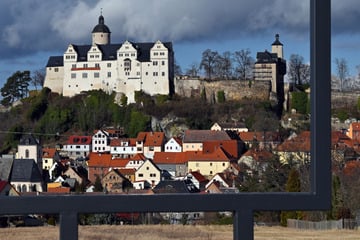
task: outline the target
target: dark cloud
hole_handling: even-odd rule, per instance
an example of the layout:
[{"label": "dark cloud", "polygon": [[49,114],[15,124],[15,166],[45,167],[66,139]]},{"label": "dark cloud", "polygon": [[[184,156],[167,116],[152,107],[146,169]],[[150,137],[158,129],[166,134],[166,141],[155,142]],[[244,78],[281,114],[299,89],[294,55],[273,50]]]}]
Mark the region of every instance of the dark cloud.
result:
[{"label": "dark cloud", "polygon": [[[158,39],[166,41],[186,42],[210,39],[244,38],[254,35],[273,34],[275,30],[291,35],[297,36],[307,35],[309,31],[309,0],[230,0],[222,1],[200,0],[95,0],[70,0],[54,1],[32,0],[5,0],[0,3],[1,20],[0,25],[1,30],[0,41],[1,45],[0,54],[3,58],[32,54],[39,51],[63,51],[69,43],[86,44],[91,42],[91,30],[96,24],[102,8],[105,22],[111,29],[113,42],[121,42],[127,39],[138,41],[154,41]],[[354,7],[358,5],[358,0],[351,0],[337,1],[333,0],[333,34],[342,33],[354,33],[359,34],[360,29],[357,25],[360,18],[360,8]]]}]

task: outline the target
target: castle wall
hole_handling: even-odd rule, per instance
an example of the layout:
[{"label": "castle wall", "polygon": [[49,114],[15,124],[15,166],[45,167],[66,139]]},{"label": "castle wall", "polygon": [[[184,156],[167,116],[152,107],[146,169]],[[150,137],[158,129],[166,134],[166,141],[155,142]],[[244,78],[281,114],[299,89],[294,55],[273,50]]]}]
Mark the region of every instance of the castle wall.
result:
[{"label": "castle wall", "polygon": [[224,91],[226,100],[256,99],[265,100],[269,100],[270,95],[271,83],[270,81],[252,81],[250,85],[248,81],[232,80],[206,81],[201,79],[193,78],[175,78],[175,91],[177,95],[188,97],[200,97],[202,91],[205,90],[206,97],[209,102],[215,99],[219,91]]}]

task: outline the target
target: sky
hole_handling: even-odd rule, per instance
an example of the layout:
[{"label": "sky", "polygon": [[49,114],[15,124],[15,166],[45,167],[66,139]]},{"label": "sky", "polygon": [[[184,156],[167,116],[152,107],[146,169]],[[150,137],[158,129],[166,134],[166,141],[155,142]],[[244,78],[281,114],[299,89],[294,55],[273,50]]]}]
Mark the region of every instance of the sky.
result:
[{"label": "sky", "polygon": [[[200,64],[202,52],[208,49],[222,53],[226,51],[234,52],[244,49],[250,49],[252,58],[256,59],[256,53],[265,50],[271,51],[271,45],[275,39],[275,34],[279,34],[284,47],[284,58],[288,60],[291,54],[303,55],[305,63],[309,63],[310,48],[309,43],[309,18],[310,0],[304,0],[156,0],[19,0],[1,0],[0,5],[0,47],[0,87],[5,83],[7,78],[16,71],[28,70],[32,71],[44,69],[47,63],[49,56],[62,55],[69,44],[91,44],[91,31],[98,22],[98,18],[101,12],[105,19],[105,24],[111,29],[111,43],[121,43],[127,40],[135,42],[154,42],[158,40],[165,42],[172,42],[176,61],[184,73],[193,63]],[[354,75],[358,73],[356,66],[360,64],[360,0],[332,0],[332,63],[337,58],[343,58],[347,61],[350,75]],[[331,72],[335,73],[334,65]]]}]

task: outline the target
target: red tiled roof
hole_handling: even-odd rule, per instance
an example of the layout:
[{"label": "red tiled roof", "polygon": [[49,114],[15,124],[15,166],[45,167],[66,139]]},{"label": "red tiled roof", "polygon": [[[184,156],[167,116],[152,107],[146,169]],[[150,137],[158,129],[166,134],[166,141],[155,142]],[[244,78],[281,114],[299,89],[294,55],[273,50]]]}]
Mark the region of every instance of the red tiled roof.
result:
[{"label": "red tiled roof", "polygon": [[164,142],[165,134],[162,132],[148,132],[145,139],[144,146],[162,146]]},{"label": "red tiled roof", "polygon": [[249,149],[249,150],[245,152],[242,156],[250,156],[255,160],[260,162],[262,161],[266,161],[272,158],[273,157],[273,153],[270,152],[265,150]]},{"label": "red tiled roof", "polygon": [[111,138],[110,146],[117,146],[115,147],[119,146],[120,148],[121,144],[121,143],[126,142],[128,143],[128,146],[136,146],[136,139],[134,138],[113,138],[112,140]]},{"label": "red tiled roof", "polygon": [[42,151],[42,156],[45,158],[53,158],[55,154],[56,150],[56,148],[43,148]]},{"label": "red tiled roof", "polygon": [[67,142],[68,145],[90,145],[92,141],[92,137],[90,136],[78,136],[72,135],[74,136],[70,136]]},{"label": "red tiled roof", "polygon": [[197,151],[190,151],[186,152],[188,161],[229,161],[229,159],[225,153],[220,147],[213,152],[211,153],[205,153]]},{"label": "red tiled roof", "polygon": [[203,144],[203,152],[206,153],[211,153],[215,151],[216,149],[221,147],[222,149],[232,157],[234,158],[238,158],[239,157],[238,154],[239,151],[238,146],[238,141],[236,140],[222,140],[224,141],[218,140],[219,141],[213,140],[215,141],[204,141]]},{"label": "red tiled roof", "polygon": [[[238,134],[241,140],[242,140],[245,142],[250,142],[255,140],[256,139],[258,141],[280,141],[280,136],[278,132],[270,132],[266,131],[268,132],[239,132]],[[265,134],[265,138],[264,136]]]},{"label": "red tiled roof", "polygon": [[194,177],[195,178],[200,182],[208,182],[209,180],[202,175],[199,171],[191,171],[190,174],[192,174]]},{"label": "red tiled roof", "polygon": [[310,141],[311,143],[310,136],[310,131],[303,131],[298,135],[289,139],[285,140],[284,142],[277,146],[276,151],[285,152],[310,152]]},{"label": "red tiled roof", "polygon": [[156,164],[183,164],[187,162],[186,153],[187,152],[156,152],[154,153],[153,162]]},{"label": "red tiled roof", "polygon": [[126,175],[134,175],[136,171],[136,169],[134,168],[121,168],[117,169],[121,174]]}]

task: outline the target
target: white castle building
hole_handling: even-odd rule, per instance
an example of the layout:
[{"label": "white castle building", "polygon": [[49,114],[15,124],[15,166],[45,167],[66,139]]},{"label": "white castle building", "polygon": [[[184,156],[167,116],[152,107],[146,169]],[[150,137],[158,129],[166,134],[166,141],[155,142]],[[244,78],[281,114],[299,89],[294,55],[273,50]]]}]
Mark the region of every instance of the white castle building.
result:
[{"label": "white castle building", "polygon": [[128,103],[134,102],[134,91],[142,91],[152,95],[170,95],[174,93],[174,54],[171,42],[134,43],[127,40],[121,44],[111,44],[111,30],[104,24],[104,17],[100,15],[98,23],[94,28],[92,32],[92,45],[80,45],[70,44],[62,56],[51,56],[48,61],[46,68],[46,75],[44,83],[44,87],[48,87],[54,92],[70,97],[85,91],[100,89],[108,93],[126,94]]}]

